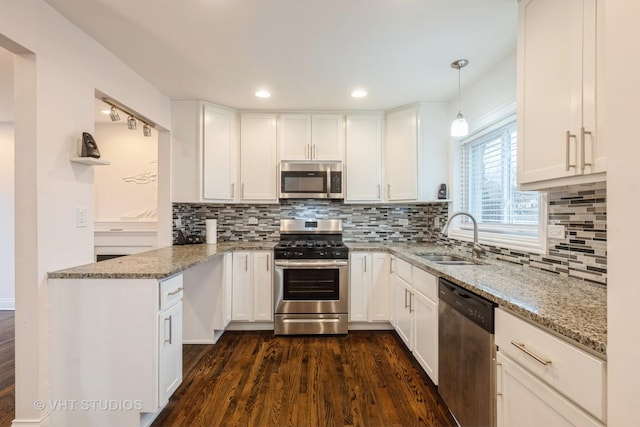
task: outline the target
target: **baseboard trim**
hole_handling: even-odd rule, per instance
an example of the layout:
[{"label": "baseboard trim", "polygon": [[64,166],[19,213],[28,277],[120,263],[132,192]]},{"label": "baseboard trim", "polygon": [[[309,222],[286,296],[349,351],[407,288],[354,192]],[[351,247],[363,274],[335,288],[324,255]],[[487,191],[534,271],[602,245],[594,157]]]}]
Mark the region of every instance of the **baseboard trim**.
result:
[{"label": "baseboard trim", "polygon": [[49,427],[49,414],[44,414],[42,418],[38,419],[13,419],[11,426],[14,427]]},{"label": "baseboard trim", "polygon": [[0,310],[15,310],[15,299],[13,298],[0,298]]}]

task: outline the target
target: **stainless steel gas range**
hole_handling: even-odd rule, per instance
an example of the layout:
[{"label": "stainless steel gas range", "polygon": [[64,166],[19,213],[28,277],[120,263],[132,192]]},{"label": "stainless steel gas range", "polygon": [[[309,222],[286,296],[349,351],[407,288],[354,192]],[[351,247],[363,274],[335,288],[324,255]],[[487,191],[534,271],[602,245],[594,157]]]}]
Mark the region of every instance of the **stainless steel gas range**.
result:
[{"label": "stainless steel gas range", "polygon": [[280,335],[309,334],[346,334],[348,330],[348,249],[342,241],[342,220],[298,219],[282,219],[280,225],[280,240],[274,249],[274,280],[275,334]]}]

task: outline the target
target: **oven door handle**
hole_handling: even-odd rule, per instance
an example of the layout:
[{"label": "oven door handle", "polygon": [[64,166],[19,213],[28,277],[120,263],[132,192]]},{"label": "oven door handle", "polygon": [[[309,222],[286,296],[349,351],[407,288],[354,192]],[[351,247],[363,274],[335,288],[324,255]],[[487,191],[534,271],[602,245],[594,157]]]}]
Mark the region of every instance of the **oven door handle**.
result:
[{"label": "oven door handle", "polygon": [[327,268],[344,267],[348,265],[348,260],[326,260],[302,261],[280,260],[275,260],[274,264],[277,269],[278,267],[285,268]]}]

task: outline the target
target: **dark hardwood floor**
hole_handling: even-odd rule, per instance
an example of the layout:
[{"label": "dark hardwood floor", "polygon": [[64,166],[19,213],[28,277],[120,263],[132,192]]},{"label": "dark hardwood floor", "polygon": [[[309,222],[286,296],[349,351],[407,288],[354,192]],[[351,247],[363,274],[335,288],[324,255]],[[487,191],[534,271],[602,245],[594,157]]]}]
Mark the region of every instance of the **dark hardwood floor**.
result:
[{"label": "dark hardwood floor", "polygon": [[184,345],[184,381],[153,425],[158,426],[400,426],[456,426],[431,381],[413,359],[394,332],[351,332],[345,337],[314,336],[300,337],[275,337],[272,332],[226,332],[216,345]]},{"label": "dark hardwood floor", "polygon": [[0,426],[10,426],[15,416],[15,345],[14,343],[15,329],[14,311],[0,311]]}]

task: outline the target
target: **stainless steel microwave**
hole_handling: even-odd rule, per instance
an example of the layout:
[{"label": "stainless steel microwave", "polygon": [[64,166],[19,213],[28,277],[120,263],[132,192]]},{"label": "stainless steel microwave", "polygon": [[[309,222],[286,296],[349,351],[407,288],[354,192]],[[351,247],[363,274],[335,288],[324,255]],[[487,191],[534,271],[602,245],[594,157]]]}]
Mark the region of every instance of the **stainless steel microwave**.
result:
[{"label": "stainless steel microwave", "polygon": [[304,198],[327,199],[343,199],[343,166],[341,161],[282,161],[280,167],[280,191],[279,196],[281,199]]}]

